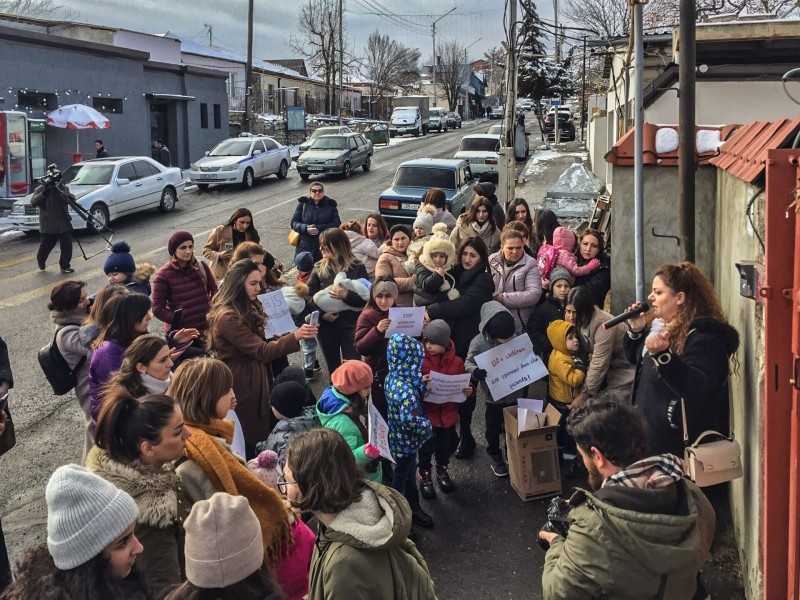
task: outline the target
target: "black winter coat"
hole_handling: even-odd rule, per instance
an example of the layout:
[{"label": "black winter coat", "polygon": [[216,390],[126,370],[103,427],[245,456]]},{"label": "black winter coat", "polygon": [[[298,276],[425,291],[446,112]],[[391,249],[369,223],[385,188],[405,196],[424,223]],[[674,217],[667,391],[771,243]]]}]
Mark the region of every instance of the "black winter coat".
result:
[{"label": "black winter coat", "polygon": [[560,301],[554,298],[548,293],[546,297],[536,306],[528,321],[526,328],[532,342],[534,352],[547,364],[552,347],[547,334],[547,329],[550,323],[556,320],[564,320],[565,316],[565,308]]},{"label": "black winter coat", "polygon": [[34,192],[30,202],[32,207],[39,207],[39,231],[43,234],[59,235],[72,230],[71,219],[69,215],[67,201],[65,197],[69,197],[73,202],[77,202],[76,198],[71,194],[66,186],[58,183],[57,187],[40,185]]},{"label": "black winter coat", "polygon": [[[587,288],[591,291],[594,304],[601,309],[604,308],[605,298],[610,288],[611,281],[610,272],[610,256],[602,251],[597,257],[600,262],[600,266],[590,273],[576,278],[575,282],[575,286],[583,286]],[[578,256],[578,261],[580,267],[587,262],[582,260],[582,257]]]},{"label": "black winter coat", "polygon": [[480,263],[471,269],[466,270],[459,264],[452,270],[460,296],[455,299],[426,305],[426,310],[431,319],[444,319],[450,327],[456,354],[466,360],[471,340],[479,333],[480,311],[483,304],[492,300],[494,289],[494,285],[491,275],[487,272],[485,263]]},{"label": "black winter coat", "polygon": [[[341,224],[336,201],[325,195],[317,204],[307,196],[298,197],[298,203],[291,220],[291,229],[301,234],[296,248],[295,255],[301,252],[307,251],[312,253],[315,263],[322,258],[319,248],[319,235],[328,228],[337,228]],[[316,225],[319,233],[318,235],[309,235],[306,228],[312,224]]]},{"label": "black winter coat", "polygon": [[[625,336],[624,349],[628,361],[636,365],[632,402],[644,418],[648,436],[648,456],[668,452],[682,457],[684,448],[680,399],[684,399],[686,406],[688,435],[691,444],[704,430],[712,430],[729,435],[729,357],[735,353],[739,344],[739,334],[732,326],[709,317],[698,317],[692,322],[683,353],[679,355],[666,352],[653,356],[642,356],[647,331],[634,340],[630,333]],[[660,365],[658,358],[667,363]]]},{"label": "black winter coat", "polygon": [[[345,331],[351,338],[354,334],[355,327],[360,311],[346,310],[339,312],[338,318],[332,322],[320,318],[319,325],[321,329],[333,329]],[[336,273],[321,278],[315,269],[308,282],[309,295],[310,299],[319,291],[329,286],[333,283]],[[355,262],[346,272],[348,279],[368,279],[366,268],[362,262]],[[366,301],[354,291],[348,290],[347,294],[343,301],[347,304],[356,308],[362,308],[366,305]],[[310,310],[319,310],[312,300]],[[325,311],[320,311],[321,315]]]}]

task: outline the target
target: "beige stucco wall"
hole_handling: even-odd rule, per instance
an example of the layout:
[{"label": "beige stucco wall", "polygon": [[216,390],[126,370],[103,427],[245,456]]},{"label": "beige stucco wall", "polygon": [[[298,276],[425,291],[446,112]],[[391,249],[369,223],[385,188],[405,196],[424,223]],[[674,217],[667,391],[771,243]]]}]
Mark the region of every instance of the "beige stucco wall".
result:
[{"label": "beige stucco wall", "polygon": [[[646,294],[652,288],[652,274],[660,264],[680,262],[681,253],[675,239],[654,237],[652,233],[653,228],[658,235],[679,236],[678,211],[678,167],[645,166],[644,171],[644,248],[645,260],[644,273]],[[634,214],[634,168],[615,166],[614,171],[614,193],[612,199],[612,263],[611,278],[612,312],[616,314],[623,311],[635,299]],[[703,272],[713,278],[713,259],[715,220],[715,167],[699,167],[696,176],[696,262]]]},{"label": "beige stucco wall", "polygon": [[604,156],[614,144],[609,138],[610,132],[608,125],[608,115],[604,110],[591,115],[587,128],[587,132],[586,147],[589,152],[590,167],[592,171],[605,185],[608,193],[611,193],[613,180],[613,166],[605,161]]},{"label": "beige stucco wall", "polygon": [[[771,121],[800,116],[800,106],[791,101],[784,92],[781,82],[767,81],[715,82],[698,82],[696,94],[696,122],[701,125],[724,124],[747,124],[757,120]],[[678,123],[678,110],[679,102],[674,93],[665,93],[645,110],[645,122],[660,124],[671,124]],[[794,94],[800,97],[800,86],[795,86],[798,90],[789,89]]]},{"label": "beige stucco wall", "polygon": [[[716,227],[715,286],[719,296],[724,314],[740,334],[740,345],[738,353],[738,372],[731,377],[731,409],[733,433],[743,446],[743,477],[731,483],[731,501],[734,527],[739,547],[746,597],[750,599],[762,599],[759,542],[760,537],[761,485],[762,402],[764,385],[764,350],[763,305],[739,295],[739,275],[734,263],[744,260],[752,260],[763,264],[764,255],[745,214],[747,203],[756,189],[723,171],[718,171],[716,202]],[[763,212],[764,199],[762,194],[753,205],[754,221],[764,239]]]}]

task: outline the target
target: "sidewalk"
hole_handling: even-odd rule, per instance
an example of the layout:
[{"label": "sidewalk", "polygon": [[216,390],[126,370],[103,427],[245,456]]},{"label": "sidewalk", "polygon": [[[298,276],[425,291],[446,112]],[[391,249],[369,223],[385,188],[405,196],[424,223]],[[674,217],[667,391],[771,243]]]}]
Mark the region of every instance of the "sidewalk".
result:
[{"label": "sidewalk", "polygon": [[[581,158],[588,168],[588,152],[582,145],[580,141],[562,143],[557,146],[551,144],[549,150],[540,137],[537,129],[530,133],[531,155],[518,180],[516,196],[525,198],[532,210],[536,210],[542,203],[548,190],[554,185],[560,176],[577,158]],[[522,185],[518,182],[523,179]]]}]

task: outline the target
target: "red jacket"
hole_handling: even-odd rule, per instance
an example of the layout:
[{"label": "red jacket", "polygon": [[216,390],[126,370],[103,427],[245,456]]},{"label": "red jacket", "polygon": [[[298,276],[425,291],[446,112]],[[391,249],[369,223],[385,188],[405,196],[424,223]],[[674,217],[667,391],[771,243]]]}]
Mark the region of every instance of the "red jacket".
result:
[{"label": "red jacket", "polygon": [[[441,355],[431,355],[426,351],[424,357],[422,373],[426,375],[432,371],[448,375],[460,375],[466,372],[463,360],[455,352],[455,346],[451,340],[449,349]],[[458,403],[451,402],[439,404],[424,402],[427,416],[434,428],[445,428],[454,427],[459,421]]]},{"label": "red jacket", "polygon": [[[154,316],[165,323],[165,331],[169,328],[175,309],[183,308],[180,328],[195,328],[204,333],[208,327],[206,316],[209,311],[211,298],[217,293],[217,284],[207,264],[202,261],[195,260],[186,268],[180,268],[176,262],[170,260],[158,270],[153,278],[151,296]],[[205,277],[201,274],[200,269],[204,271]]]},{"label": "red jacket", "polygon": [[377,330],[376,326],[382,320],[388,318],[388,312],[384,312],[372,307],[367,307],[359,315],[354,336],[354,346],[358,353],[363,356],[364,362],[370,366],[374,374],[385,376],[388,370],[387,355],[388,338]]}]

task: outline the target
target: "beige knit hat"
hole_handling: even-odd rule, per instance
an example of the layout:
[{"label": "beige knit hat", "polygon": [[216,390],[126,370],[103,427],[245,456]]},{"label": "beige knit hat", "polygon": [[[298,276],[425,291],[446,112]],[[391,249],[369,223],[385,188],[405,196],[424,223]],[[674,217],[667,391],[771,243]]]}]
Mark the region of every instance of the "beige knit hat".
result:
[{"label": "beige knit hat", "polygon": [[260,524],[247,499],[242,496],[233,496],[219,491],[209,499],[196,502],[185,522],[185,567],[187,579],[198,588],[224,588],[243,580],[261,568],[264,558],[264,552]]}]

